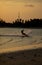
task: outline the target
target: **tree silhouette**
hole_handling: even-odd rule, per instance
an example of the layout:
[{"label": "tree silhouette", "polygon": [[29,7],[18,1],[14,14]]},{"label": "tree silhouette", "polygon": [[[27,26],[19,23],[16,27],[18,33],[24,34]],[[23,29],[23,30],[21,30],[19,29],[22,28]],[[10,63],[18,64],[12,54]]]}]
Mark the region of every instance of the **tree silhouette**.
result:
[{"label": "tree silhouette", "polygon": [[6,23],[4,20],[0,19],[0,27],[17,27],[22,28],[20,27],[25,28],[42,28],[42,19],[33,19],[27,20],[17,19],[14,21],[12,22],[14,23]]}]

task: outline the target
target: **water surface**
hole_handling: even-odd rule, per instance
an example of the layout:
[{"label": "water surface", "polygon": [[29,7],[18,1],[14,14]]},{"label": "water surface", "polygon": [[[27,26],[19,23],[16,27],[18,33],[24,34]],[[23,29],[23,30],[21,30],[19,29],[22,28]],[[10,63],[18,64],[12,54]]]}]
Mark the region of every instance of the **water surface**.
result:
[{"label": "water surface", "polygon": [[[27,35],[30,31],[32,33],[28,34],[31,36],[29,37],[22,37],[22,36],[21,32],[22,28],[0,28],[0,49],[1,49],[5,48],[3,49],[8,48],[16,47],[29,45],[38,44],[42,44],[42,29],[25,29],[24,27],[24,31]],[[13,36],[15,35],[21,35],[19,36]],[[1,35],[2,35],[2,36],[1,37]],[[4,35],[4,36],[3,37],[3,35]],[[5,36],[6,35],[8,36]]]}]

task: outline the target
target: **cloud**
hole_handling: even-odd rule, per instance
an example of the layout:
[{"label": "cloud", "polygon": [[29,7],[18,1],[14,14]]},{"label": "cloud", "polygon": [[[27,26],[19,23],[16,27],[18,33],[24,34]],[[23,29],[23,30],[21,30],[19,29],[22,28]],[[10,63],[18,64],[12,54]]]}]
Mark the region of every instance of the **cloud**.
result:
[{"label": "cloud", "polygon": [[23,0],[21,1],[30,2],[42,2],[42,0]]},{"label": "cloud", "polygon": [[0,0],[1,1],[12,1],[23,2],[42,2],[42,0]]},{"label": "cloud", "polygon": [[34,5],[32,4],[26,4],[23,6],[28,7],[34,7]]}]

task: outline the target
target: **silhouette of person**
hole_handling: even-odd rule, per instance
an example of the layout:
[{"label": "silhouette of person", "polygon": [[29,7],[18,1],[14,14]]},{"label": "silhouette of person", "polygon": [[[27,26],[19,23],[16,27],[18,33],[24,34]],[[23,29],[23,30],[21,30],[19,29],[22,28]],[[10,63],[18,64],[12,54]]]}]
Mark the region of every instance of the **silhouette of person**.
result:
[{"label": "silhouette of person", "polygon": [[21,33],[24,34],[24,30],[21,30]]},{"label": "silhouette of person", "polygon": [[24,30],[25,29],[21,30],[22,35],[27,36],[28,36],[25,32],[24,34]]}]

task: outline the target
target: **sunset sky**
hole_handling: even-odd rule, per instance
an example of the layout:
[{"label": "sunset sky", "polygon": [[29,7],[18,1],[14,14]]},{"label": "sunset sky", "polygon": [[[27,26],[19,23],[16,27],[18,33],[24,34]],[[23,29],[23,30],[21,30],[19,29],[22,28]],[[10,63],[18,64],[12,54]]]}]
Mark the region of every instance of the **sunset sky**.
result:
[{"label": "sunset sky", "polygon": [[8,22],[13,21],[18,18],[19,13],[20,14],[20,18],[24,19],[37,18],[42,18],[42,0],[0,0],[0,18],[1,18],[6,21]]}]

